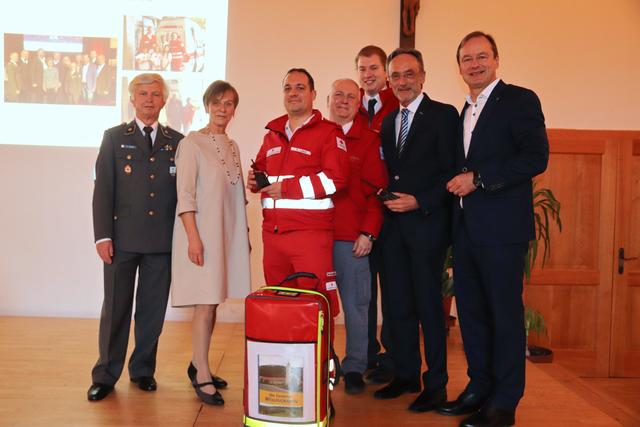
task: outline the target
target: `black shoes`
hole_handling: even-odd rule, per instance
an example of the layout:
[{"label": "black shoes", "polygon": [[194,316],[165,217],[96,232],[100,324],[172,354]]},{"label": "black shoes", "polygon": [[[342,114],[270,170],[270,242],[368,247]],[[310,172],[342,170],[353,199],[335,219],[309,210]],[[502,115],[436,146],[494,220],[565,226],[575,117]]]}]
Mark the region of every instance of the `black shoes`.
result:
[{"label": "black shoes", "polygon": [[487,395],[482,395],[465,390],[460,394],[456,400],[442,404],[437,409],[438,414],[453,416],[471,414],[481,409],[484,405],[487,399]]},{"label": "black shoes", "polygon": [[362,375],[358,372],[349,372],[344,375],[345,389],[346,394],[358,394],[363,392],[365,387],[365,383],[364,383]]},{"label": "black shoes", "polygon": [[99,401],[103,399],[108,395],[114,390],[114,386],[101,383],[93,383],[90,387],[87,392],[87,399],[90,401]]},{"label": "black shoes", "polygon": [[405,381],[403,380],[395,379],[386,386],[374,392],[374,397],[377,399],[391,399],[396,398],[405,393],[415,393],[420,391],[420,383],[417,381]]},{"label": "black shoes", "polygon": [[490,408],[481,410],[461,421],[458,427],[507,427],[515,424],[515,415],[514,411],[505,410],[496,408]]},{"label": "black shoes", "polygon": [[[93,382],[87,392],[87,399],[90,401],[99,401],[103,399],[107,396],[114,390],[114,386],[101,383],[97,383]],[[156,380],[151,376],[143,376],[135,378],[131,378],[132,382],[137,384],[138,388],[144,391],[155,391],[157,388]]]},{"label": "black shoes", "polygon": [[[225,389],[228,385],[227,381],[213,374],[211,374],[213,386],[217,389]],[[189,378],[193,385],[196,380],[197,371],[192,362],[190,362],[187,372]]]},{"label": "black shoes", "polygon": [[215,386],[214,382],[197,383],[193,383],[194,388],[197,396],[206,404],[219,406],[224,404],[224,400],[220,392],[216,390],[213,394],[206,393],[201,390],[202,387],[209,385]]},{"label": "black shoes", "polygon": [[142,377],[132,378],[131,379],[132,382],[137,384],[138,388],[144,391],[155,391],[157,388],[157,384],[155,379],[151,376],[140,376]]},{"label": "black shoes", "polygon": [[393,371],[382,366],[378,366],[367,374],[366,378],[369,383],[376,384],[383,384],[391,382],[393,379],[394,375]]},{"label": "black shoes", "polygon": [[425,389],[408,408],[410,411],[417,412],[426,412],[431,411],[436,409],[446,402],[447,397],[446,393],[446,389],[443,388],[438,390],[432,391],[428,391]]}]

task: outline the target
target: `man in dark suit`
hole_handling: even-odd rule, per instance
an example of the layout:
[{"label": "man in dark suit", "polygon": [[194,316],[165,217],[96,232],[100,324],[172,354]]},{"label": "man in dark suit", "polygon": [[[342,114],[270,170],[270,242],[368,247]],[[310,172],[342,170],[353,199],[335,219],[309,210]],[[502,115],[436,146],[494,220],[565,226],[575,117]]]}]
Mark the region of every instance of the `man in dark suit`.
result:
[{"label": "man in dark suit", "polygon": [[381,138],[389,175],[389,189],[398,198],[384,202],[386,209],[381,237],[386,278],[381,292],[389,309],[395,378],[389,385],[375,392],[374,397],[382,399],[395,398],[403,393],[420,391],[420,377],[421,359],[419,345],[419,328],[422,327],[425,354],[428,370],[423,375],[424,390],[408,409],[424,413],[445,402],[448,378],[446,364],[446,334],[441,292],[441,278],[447,248],[450,243],[451,197],[444,186],[453,174],[458,113],[454,107],[431,100],[422,90],[425,79],[424,65],[419,51],[412,49],[398,49],[389,55],[388,66],[391,87],[400,104],[400,109],[391,113],[382,121]]},{"label": "man in dark suit", "polygon": [[18,63],[19,57],[17,52],[11,52],[9,56],[9,60],[6,65],[5,70],[5,82],[4,84],[5,102],[17,102],[19,99],[20,91],[20,87],[18,67]]},{"label": "man in dark suit", "polygon": [[40,103],[44,102],[44,95],[45,95],[43,87],[44,77],[44,70],[46,69],[45,54],[43,49],[37,49],[36,56],[31,62],[31,90],[32,102]]},{"label": "man in dark suit", "polygon": [[110,105],[114,103],[115,99],[115,95],[114,91],[115,87],[116,72],[114,67],[106,63],[106,59],[104,53],[97,56],[96,68],[95,103],[99,105]]},{"label": "man in dark suit", "polygon": [[469,384],[457,399],[439,408],[438,412],[449,415],[474,414],[462,421],[461,426],[508,426],[514,424],[515,409],[524,392],[525,374],[525,339],[522,294],[524,260],[529,240],[534,238],[532,194],[532,178],[546,170],[549,150],[541,104],[535,93],[528,89],[506,84],[496,77],[499,60],[496,43],[491,36],[481,32],[472,32],[464,38],[458,48],[457,59],[462,77],[469,87],[469,94],[460,118],[456,155],[456,166],[459,174],[448,182],[447,189],[455,195],[453,223],[454,233],[454,271],[456,300],[468,366]]},{"label": "man in dark suit", "polygon": [[32,89],[32,77],[29,51],[23,49],[20,53],[20,58],[18,63],[17,78],[17,84],[20,91],[19,100],[21,102],[27,103],[32,101],[31,97]]},{"label": "man in dark suit", "polygon": [[154,377],[158,341],[162,328],[169,294],[172,235],[176,204],[176,169],[174,159],[176,149],[183,135],[158,123],[159,114],[166,101],[169,90],[159,74],[141,74],[133,79],[129,86],[130,97],[135,109],[135,121],[115,127],[105,132],[96,163],[96,175],[93,199],[93,216],[96,247],[99,256],[104,262],[104,300],[100,321],[99,344],[99,358],[92,371],[92,383],[87,396],[90,401],[101,400],[111,392],[123,369],[129,335],[136,271],[138,276],[135,317],[135,348],[129,360],[128,369],[131,380],[142,390],[154,391],[157,386]]}]

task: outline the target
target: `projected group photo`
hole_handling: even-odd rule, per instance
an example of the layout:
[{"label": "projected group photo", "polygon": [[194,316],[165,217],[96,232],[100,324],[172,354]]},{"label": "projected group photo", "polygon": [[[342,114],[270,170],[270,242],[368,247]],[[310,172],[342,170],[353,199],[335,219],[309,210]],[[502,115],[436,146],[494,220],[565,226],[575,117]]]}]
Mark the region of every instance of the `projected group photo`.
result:
[{"label": "projected group photo", "polygon": [[181,17],[125,16],[124,21],[123,69],[129,70],[150,71],[199,72],[204,71],[205,47],[205,20],[201,18],[189,17]]},{"label": "projected group photo", "polygon": [[4,33],[4,40],[4,102],[15,103],[62,104],[85,105],[101,105],[114,106],[116,102],[117,57],[117,38],[21,34]]}]

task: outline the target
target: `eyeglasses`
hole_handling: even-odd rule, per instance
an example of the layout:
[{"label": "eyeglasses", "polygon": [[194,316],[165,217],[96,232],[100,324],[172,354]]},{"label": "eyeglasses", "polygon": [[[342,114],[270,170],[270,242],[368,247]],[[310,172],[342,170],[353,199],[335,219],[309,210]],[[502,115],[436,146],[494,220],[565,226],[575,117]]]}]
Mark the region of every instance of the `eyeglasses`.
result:
[{"label": "eyeglasses", "polygon": [[403,73],[399,73],[397,72],[391,73],[390,78],[393,81],[397,81],[403,78],[406,80],[411,81],[417,79],[420,74],[420,73],[413,70],[410,70]]}]

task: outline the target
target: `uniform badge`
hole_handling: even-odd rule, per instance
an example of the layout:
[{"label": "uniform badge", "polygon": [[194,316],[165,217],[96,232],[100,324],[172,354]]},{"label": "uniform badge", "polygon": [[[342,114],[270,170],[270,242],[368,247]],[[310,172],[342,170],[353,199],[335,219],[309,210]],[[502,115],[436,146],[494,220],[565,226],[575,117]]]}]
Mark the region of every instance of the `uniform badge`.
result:
[{"label": "uniform badge", "polygon": [[168,139],[173,139],[170,132],[169,133],[169,128],[168,126],[162,127],[164,126],[160,126],[160,128],[165,138],[166,137]]},{"label": "uniform badge", "polygon": [[343,150],[343,151],[347,151],[347,149],[345,141],[338,137],[336,137],[337,147]]},{"label": "uniform badge", "polygon": [[176,174],[176,166],[169,166],[169,172],[171,176],[175,176]]},{"label": "uniform badge", "polygon": [[268,150],[266,154],[266,157],[269,157],[273,155],[278,154],[281,152],[282,147],[278,146],[276,147],[274,147]]},{"label": "uniform badge", "polygon": [[325,287],[326,291],[330,291],[335,290],[337,289],[337,285],[336,281],[330,281],[326,283]]},{"label": "uniform badge", "polygon": [[131,165],[127,164],[124,167],[124,173],[127,174],[131,174],[132,170],[132,169]]},{"label": "uniform badge", "polygon": [[309,156],[312,154],[311,151],[307,150],[297,147],[291,147],[291,151],[293,151],[301,153]]},{"label": "uniform badge", "polygon": [[165,151],[173,151],[173,147],[169,144],[165,144],[167,145],[163,146],[162,150]]}]

